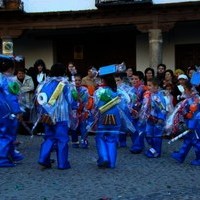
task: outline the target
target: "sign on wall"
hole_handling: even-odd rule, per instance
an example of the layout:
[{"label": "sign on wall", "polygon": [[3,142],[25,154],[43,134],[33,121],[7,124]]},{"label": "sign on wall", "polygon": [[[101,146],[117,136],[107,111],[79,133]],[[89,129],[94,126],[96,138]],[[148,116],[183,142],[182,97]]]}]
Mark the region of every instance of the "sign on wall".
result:
[{"label": "sign on wall", "polygon": [[2,49],[3,53],[3,54],[8,55],[13,55],[13,42],[11,41],[3,41]]},{"label": "sign on wall", "polygon": [[74,48],[74,59],[77,60],[82,60],[83,58],[83,45],[75,45]]}]

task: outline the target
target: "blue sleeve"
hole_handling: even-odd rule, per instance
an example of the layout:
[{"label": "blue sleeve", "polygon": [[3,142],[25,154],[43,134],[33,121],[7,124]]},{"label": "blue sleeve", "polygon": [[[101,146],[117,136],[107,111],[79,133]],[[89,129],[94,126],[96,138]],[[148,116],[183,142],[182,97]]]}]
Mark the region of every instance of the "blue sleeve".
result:
[{"label": "blue sleeve", "polygon": [[[67,100],[69,104],[69,106],[70,106],[72,110],[74,110],[78,109],[78,102],[76,98],[75,99],[75,95],[73,95],[73,91],[74,92],[77,92],[75,88],[74,88],[68,87],[67,84],[64,88],[63,92],[65,97]],[[75,91],[73,90],[75,89]]]},{"label": "blue sleeve", "polygon": [[11,110],[11,113],[15,114],[22,113],[22,112],[19,105],[17,95],[16,95],[9,93],[5,95],[5,97],[8,104]]},{"label": "blue sleeve", "polygon": [[164,97],[161,95],[159,95],[159,98],[160,100],[158,104],[160,105],[157,107],[158,111],[158,118],[164,120],[166,119],[166,103]]}]

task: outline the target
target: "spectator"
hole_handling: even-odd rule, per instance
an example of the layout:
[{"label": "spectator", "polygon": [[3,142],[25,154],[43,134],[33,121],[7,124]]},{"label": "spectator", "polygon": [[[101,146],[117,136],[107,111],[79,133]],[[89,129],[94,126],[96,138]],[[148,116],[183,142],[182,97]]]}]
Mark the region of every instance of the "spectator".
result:
[{"label": "spectator", "polygon": [[188,67],[187,72],[186,76],[187,75],[190,81],[190,79],[191,79],[193,72],[197,71],[195,69],[195,67]]},{"label": "spectator", "polygon": [[165,87],[168,83],[175,84],[176,83],[176,79],[172,70],[171,69],[167,69],[164,73],[164,78],[161,84],[161,87],[165,89]]},{"label": "spectator", "polygon": [[[27,122],[25,123],[30,123],[30,109],[32,108],[33,104],[33,95],[34,85],[33,81],[31,77],[25,74],[25,69],[23,68],[18,68],[16,72],[16,76],[14,77],[14,81],[16,81],[19,86],[19,102],[20,106],[23,110],[23,120]],[[24,128],[20,122],[18,132],[22,134],[27,134],[27,130],[24,130]]]},{"label": "spectator", "polygon": [[25,73],[25,69],[23,68],[18,68],[16,72],[16,77],[15,75],[14,79],[18,84],[20,89],[19,98],[20,101],[19,102],[21,106],[23,106],[24,109],[30,109],[32,106],[33,99],[32,101],[34,86],[34,84],[32,78]]},{"label": "spectator", "polygon": [[167,69],[164,74],[164,79],[161,85],[162,88],[165,89],[167,88],[165,87],[169,84],[172,84],[173,86],[173,91],[171,93],[173,97],[175,105],[177,102],[177,96],[181,94],[180,93],[177,86],[177,82],[173,72],[171,69]]},{"label": "spectator", "polygon": [[41,82],[46,80],[46,76],[48,75],[48,69],[47,71],[45,63],[42,59],[38,59],[34,64],[34,67],[32,67],[28,70],[27,74],[32,77],[34,84],[34,91],[37,88],[38,84],[42,83]]},{"label": "spectator", "polygon": [[187,82],[188,82],[188,77],[184,74],[182,74],[178,76],[178,82],[179,84],[177,86],[179,93],[177,96],[177,102],[179,102],[186,98],[185,93],[185,89],[184,89]]},{"label": "spectator", "polygon": [[166,65],[164,64],[159,64],[157,67],[157,76],[156,76],[159,82],[159,85],[161,85],[165,77],[165,75]]},{"label": "spectator", "polygon": [[88,72],[87,76],[83,77],[82,80],[82,85],[89,87],[87,86],[90,86],[94,88],[92,89],[96,89],[97,85],[95,80],[96,76],[96,73],[93,73],[94,66],[93,68],[92,66],[87,69],[87,74]]},{"label": "spectator", "polygon": [[150,67],[149,67],[145,69],[144,74],[144,84],[147,85],[147,81],[153,78],[154,78],[155,74],[154,69]]},{"label": "spectator", "polygon": [[126,70],[127,79],[129,80],[130,86],[131,84],[131,80],[133,73],[133,68],[132,67],[128,67]]},{"label": "spectator", "polygon": [[174,73],[175,76],[178,81],[178,79],[179,75],[184,74],[186,73],[184,71],[180,69],[176,69]]},{"label": "spectator", "polygon": [[75,77],[74,76],[77,72],[77,70],[73,62],[69,62],[67,68],[67,76],[70,82],[73,82],[71,83],[75,84]]}]

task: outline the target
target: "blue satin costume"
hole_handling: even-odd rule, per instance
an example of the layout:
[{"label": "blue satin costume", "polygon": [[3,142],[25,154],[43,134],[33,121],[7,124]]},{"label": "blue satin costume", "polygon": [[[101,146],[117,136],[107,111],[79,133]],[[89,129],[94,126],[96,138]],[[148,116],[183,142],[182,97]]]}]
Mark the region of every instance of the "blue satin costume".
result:
[{"label": "blue satin costume", "polygon": [[83,148],[88,148],[87,131],[86,126],[87,128],[87,120],[89,116],[89,112],[86,108],[86,103],[87,105],[89,95],[88,90],[87,88],[83,86],[78,86],[80,87],[76,87],[78,95],[78,110],[77,108],[78,116],[78,125],[76,129],[75,130],[71,130],[72,142],[72,147],[76,148],[79,147],[78,132],[79,131],[81,136],[80,147]]},{"label": "blue satin costume", "polygon": [[18,96],[16,95],[14,91],[10,90],[11,85],[15,84],[12,80],[13,76],[2,74],[0,74],[0,167],[11,167],[15,166],[15,162],[22,160],[24,157],[22,154],[17,151],[15,151],[15,147],[14,142],[16,140],[18,124],[18,119],[17,121],[16,115],[22,113],[21,109],[20,109],[18,101]]},{"label": "blue satin costume", "polygon": [[137,97],[133,105],[132,104],[132,108],[136,114],[137,115],[133,114],[133,124],[135,127],[137,131],[133,134],[131,135],[132,145],[130,149],[130,152],[133,153],[138,153],[142,152],[142,151],[144,147],[144,131],[141,130],[141,127],[139,121],[139,113],[141,109],[143,99],[143,95],[145,91],[144,85],[140,85],[139,87],[133,87],[133,91]]},{"label": "blue satin costume", "polygon": [[[127,128],[130,128],[132,132],[135,132],[135,130],[131,123],[130,119],[127,118],[125,112],[124,114],[124,110],[128,109],[127,105],[124,100],[123,94],[121,94],[119,90],[115,92],[108,87],[106,86],[104,87],[99,87],[94,94],[94,104],[96,111],[97,111],[95,115],[94,123],[92,126],[92,131],[96,132],[95,142],[96,140],[96,145],[98,156],[97,165],[100,167],[115,168],[117,156],[117,149],[118,137],[120,133],[122,133],[123,128],[121,127],[130,126]],[[113,106],[109,109],[102,113],[98,112],[99,108],[104,105],[117,96],[119,96],[121,100],[119,103]],[[124,134],[126,131],[124,127],[124,129]]]},{"label": "blue satin costume", "polygon": [[[192,165],[200,166],[200,114],[199,99],[199,95],[195,94],[191,95],[193,96],[188,97],[182,102],[180,102],[184,105],[184,109],[182,114],[184,115],[186,127],[186,128],[191,131],[184,136],[183,137],[183,143],[181,147],[178,151],[173,152],[171,156],[176,160],[181,163],[183,163],[188,153],[192,147],[194,147],[196,158],[192,161],[191,162]],[[196,106],[196,109],[191,111],[190,108],[190,107],[194,105]],[[190,115],[191,113],[191,117]]]},{"label": "blue satin costume", "polygon": [[151,93],[150,100],[150,107],[147,120],[146,128],[145,133],[146,131],[146,137],[147,141],[150,146],[150,147],[145,153],[146,156],[150,158],[154,158],[162,156],[161,155],[162,143],[162,139],[166,117],[166,103],[163,95],[161,91],[158,91],[154,93]]},{"label": "blue satin costume", "polygon": [[[121,83],[118,87],[118,88],[120,91],[121,92],[126,96],[125,101],[127,103],[128,109],[124,110],[124,112],[125,112],[127,116],[129,116],[130,120],[132,118],[131,115],[131,111],[133,106],[136,102],[137,98],[137,96],[135,92],[134,88],[125,83]],[[127,136],[127,133],[123,134],[125,133],[119,135],[119,146],[122,147],[126,147],[127,145],[127,140],[126,142],[127,138],[126,140]],[[132,132],[131,135],[133,134]]]},{"label": "blue satin costume", "polygon": [[[68,144],[69,140],[68,131],[71,124],[71,118],[70,113],[71,115],[73,109],[77,109],[77,104],[73,96],[73,92],[74,88],[65,78],[61,77],[53,77],[51,78],[47,78],[46,82],[39,86],[37,90],[37,96],[44,93],[47,95],[47,101],[39,103],[41,104],[38,110],[41,115],[46,114],[51,117],[53,124],[44,123],[45,131],[44,141],[41,145],[39,158],[38,163],[43,166],[49,168],[51,167],[51,160],[50,158],[52,150],[56,149],[57,161],[57,169],[67,169],[71,167],[68,158]],[[64,83],[64,87],[62,91],[56,100],[54,105],[49,105],[48,101],[54,91],[56,87],[60,82]]]}]

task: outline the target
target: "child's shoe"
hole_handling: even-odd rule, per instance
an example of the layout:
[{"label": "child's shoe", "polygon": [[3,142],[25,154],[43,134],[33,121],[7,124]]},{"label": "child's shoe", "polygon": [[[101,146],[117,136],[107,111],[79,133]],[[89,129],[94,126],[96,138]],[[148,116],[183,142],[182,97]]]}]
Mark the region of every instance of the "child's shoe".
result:
[{"label": "child's shoe", "polygon": [[183,163],[184,159],[182,155],[177,151],[176,151],[172,153],[171,156],[171,157],[180,163]]},{"label": "child's shoe", "polygon": [[145,155],[149,158],[156,158],[160,157],[160,154],[158,153],[157,152],[154,148],[151,148],[145,152]]},{"label": "child's shoe", "polygon": [[200,160],[194,159],[196,160],[191,161],[190,165],[191,163],[191,165],[200,166]]},{"label": "child's shoe", "polygon": [[72,144],[72,148],[79,148],[79,142],[73,142]]},{"label": "child's shoe", "polygon": [[81,142],[80,147],[84,149],[87,149],[88,147],[88,140],[83,140],[82,138]]}]

